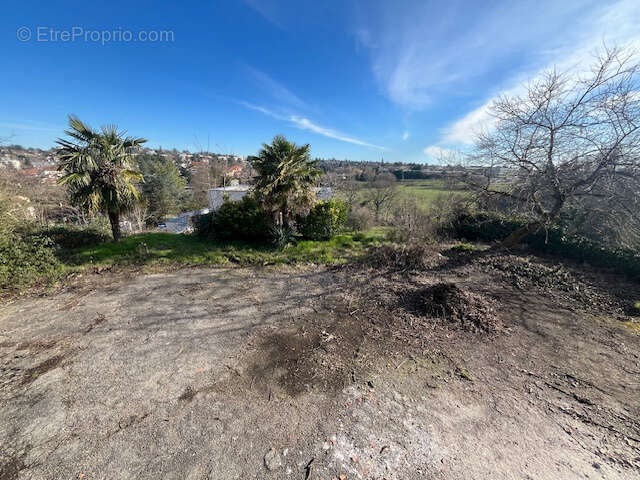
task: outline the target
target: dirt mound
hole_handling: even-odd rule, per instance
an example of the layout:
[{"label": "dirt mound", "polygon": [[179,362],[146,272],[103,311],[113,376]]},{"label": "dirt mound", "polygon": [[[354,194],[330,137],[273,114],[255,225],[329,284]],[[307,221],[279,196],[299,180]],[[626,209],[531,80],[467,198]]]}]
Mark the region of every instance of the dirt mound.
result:
[{"label": "dirt mound", "polygon": [[446,319],[453,323],[459,324],[462,328],[475,331],[483,331],[488,332],[497,330],[499,323],[497,315],[492,301],[478,294],[465,291],[453,283],[439,283],[420,290],[418,294],[419,304],[423,313],[427,315]]}]

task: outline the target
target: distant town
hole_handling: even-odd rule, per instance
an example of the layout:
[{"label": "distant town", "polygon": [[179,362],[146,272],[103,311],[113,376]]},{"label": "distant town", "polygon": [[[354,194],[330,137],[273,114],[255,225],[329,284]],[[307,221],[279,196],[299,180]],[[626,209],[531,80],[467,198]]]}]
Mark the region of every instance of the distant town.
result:
[{"label": "distant town", "polygon": [[[391,173],[399,180],[415,180],[437,178],[454,175],[462,170],[470,172],[487,170],[487,166],[430,164],[424,164],[401,162],[385,162],[384,159],[373,161],[356,161],[332,158],[328,159],[318,158],[318,164],[328,175],[325,179],[325,183],[338,179],[352,179],[367,181],[370,177],[383,173]],[[191,152],[187,150],[142,148],[140,155],[160,156],[172,159],[183,175],[190,177],[216,166],[219,171],[218,179],[211,182],[218,186],[223,186],[227,178],[233,178],[245,181],[251,177],[251,170],[246,156],[208,152]],[[18,145],[0,146],[0,169],[18,169],[23,176],[41,179],[42,183],[55,182],[59,175],[57,170],[56,149],[52,148],[47,150],[25,147]],[[508,177],[511,170],[494,166],[491,171],[493,177]]]}]

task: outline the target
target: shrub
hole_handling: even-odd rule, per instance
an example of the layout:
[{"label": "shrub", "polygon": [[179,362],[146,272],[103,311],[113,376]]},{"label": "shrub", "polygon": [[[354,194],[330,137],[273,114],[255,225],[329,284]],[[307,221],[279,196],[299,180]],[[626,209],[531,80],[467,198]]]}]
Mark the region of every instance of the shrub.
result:
[{"label": "shrub", "polygon": [[345,202],[333,199],[331,200],[319,202],[312,207],[308,215],[304,217],[298,216],[297,219],[298,230],[303,238],[313,240],[327,240],[343,230],[347,219],[347,206]]},{"label": "shrub", "polygon": [[[27,235],[28,225],[23,224],[25,220],[13,206],[13,202],[0,191],[0,291],[17,290],[23,287],[45,281],[49,281],[56,277],[61,270],[61,266],[56,257],[53,242],[47,237],[40,235]],[[18,225],[23,225],[23,231],[18,231]]]},{"label": "shrub", "polygon": [[358,205],[353,205],[349,210],[347,214],[347,220],[345,225],[349,230],[358,231],[367,231],[375,225],[375,217],[372,211],[366,207]]},{"label": "shrub", "polygon": [[415,241],[434,240],[438,229],[436,224],[432,215],[423,212],[419,207],[418,203],[413,199],[405,199],[396,203],[392,211],[392,219],[390,223],[394,228],[396,241],[410,242]]},{"label": "shrub", "polygon": [[50,238],[55,245],[63,249],[74,249],[86,246],[96,245],[108,241],[110,237],[109,233],[96,227],[82,227],[63,225],[65,226],[56,226],[47,228],[37,232],[37,235],[44,236]]},{"label": "shrub", "polygon": [[[557,255],[564,258],[588,263],[592,265],[607,268],[612,268],[640,280],[640,255],[631,249],[619,248],[608,248],[594,241],[578,235],[568,233],[565,227],[557,225],[539,231],[525,238],[523,242],[535,251]],[[507,216],[485,212],[473,214],[466,213],[459,215],[452,225],[457,237],[473,241],[484,241],[489,242],[502,240],[515,230],[527,224],[529,220],[525,217]]]},{"label": "shrub", "polygon": [[242,200],[235,202],[226,200],[217,211],[199,216],[196,222],[196,232],[201,238],[225,240],[264,241],[269,238],[268,215],[260,203],[252,196],[247,195]]},{"label": "shrub", "polygon": [[0,235],[0,290],[18,289],[41,282],[48,282],[55,278],[60,270],[61,266],[56,257],[53,242],[48,237],[37,235],[30,235],[27,239],[12,230],[4,230]]},{"label": "shrub", "polygon": [[474,245],[469,243],[461,242],[460,242],[450,247],[449,251],[453,253],[464,254],[475,252],[478,248]]}]

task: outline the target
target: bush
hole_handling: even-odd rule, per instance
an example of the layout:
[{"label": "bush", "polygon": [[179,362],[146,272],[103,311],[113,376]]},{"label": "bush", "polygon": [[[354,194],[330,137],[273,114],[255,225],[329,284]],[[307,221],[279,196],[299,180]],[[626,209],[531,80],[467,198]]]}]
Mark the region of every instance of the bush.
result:
[{"label": "bush", "polygon": [[217,211],[199,216],[196,222],[196,234],[202,238],[224,240],[264,241],[269,239],[268,215],[260,203],[252,196],[248,195],[238,202],[225,201]]},{"label": "bush", "polygon": [[343,230],[347,219],[347,206],[345,202],[333,199],[331,200],[319,202],[312,207],[308,215],[304,217],[298,216],[297,219],[298,230],[303,238],[311,240],[328,240]]},{"label": "bush", "polygon": [[395,203],[392,212],[390,224],[394,227],[394,237],[396,241],[406,242],[430,240],[435,240],[438,229],[433,216],[422,211],[417,202],[413,199],[406,199]]},{"label": "bush", "polygon": [[368,207],[357,205],[352,205],[347,214],[346,228],[355,231],[365,231],[371,229],[375,224],[375,217],[372,211]]},{"label": "bush", "polygon": [[[595,266],[614,269],[640,280],[640,255],[631,249],[617,248],[608,248],[596,242],[581,236],[568,233],[565,227],[557,225],[539,231],[525,238],[523,242],[535,251],[542,253],[548,253],[569,259],[588,263]],[[502,240],[515,230],[527,224],[530,220],[524,217],[508,216],[485,212],[474,214],[464,213],[458,216],[453,223],[453,228],[457,237],[473,241],[482,241],[489,242]]]},{"label": "bush", "polygon": [[0,194],[0,291],[17,290],[23,287],[54,279],[61,270],[61,266],[56,257],[53,242],[47,237],[40,235],[29,235],[18,230],[18,226],[22,224],[24,232],[29,231],[24,225],[26,220],[15,207],[15,203],[1,191]]},{"label": "bush", "polygon": [[38,235],[50,238],[55,245],[63,249],[74,249],[82,247],[100,244],[110,240],[110,236],[108,232],[95,227],[59,226],[54,226],[37,232]]},{"label": "bush", "polygon": [[49,238],[38,235],[30,235],[27,239],[12,230],[3,230],[0,235],[0,290],[14,290],[41,282],[48,282],[55,278],[62,267],[55,256],[54,244]]}]

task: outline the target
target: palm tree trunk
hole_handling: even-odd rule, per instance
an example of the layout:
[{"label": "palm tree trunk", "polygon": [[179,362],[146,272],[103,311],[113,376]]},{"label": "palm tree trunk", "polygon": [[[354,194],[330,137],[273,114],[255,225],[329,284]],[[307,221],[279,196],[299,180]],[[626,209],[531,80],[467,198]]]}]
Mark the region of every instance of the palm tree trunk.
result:
[{"label": "palm tree trunk", "polygon": [[108,215],[111,226],[113,238],[115,242],[118,242],[121,238],[120,220],[120,216],[119,212],[109,212]]}]

